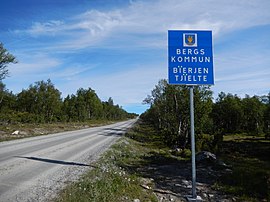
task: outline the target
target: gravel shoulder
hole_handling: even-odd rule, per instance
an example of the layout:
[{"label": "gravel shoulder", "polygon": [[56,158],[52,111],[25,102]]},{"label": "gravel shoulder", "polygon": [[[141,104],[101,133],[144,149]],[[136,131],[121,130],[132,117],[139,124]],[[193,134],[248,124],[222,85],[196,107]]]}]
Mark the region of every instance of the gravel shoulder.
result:
[{"label": "gravel shoulder", "polygon": [[69,132],[64,132],[56,134],[29,138],[5,142],[0,142],[0,201],[46,201],[52,199],[66,184],[76,180],[86,171],[92,168],[92,163],[125,132],[127,128],[131,127],[135,120],[127,121],[105,126],[92,128]]}]

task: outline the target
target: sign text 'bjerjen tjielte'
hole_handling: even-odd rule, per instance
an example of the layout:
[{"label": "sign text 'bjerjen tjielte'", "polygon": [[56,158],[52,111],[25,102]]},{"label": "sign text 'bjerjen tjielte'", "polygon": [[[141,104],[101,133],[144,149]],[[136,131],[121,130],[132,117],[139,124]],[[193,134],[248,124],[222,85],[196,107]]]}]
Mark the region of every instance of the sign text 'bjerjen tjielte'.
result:
[{"label": "sign text 'bjerjen tjielte'", "polygon": [[169,68],[169,84],[190,85],[213,85],[214,83],[213,63],[212,44],[212,31],[192,31],[188,30],[184,31],[174,30],[168,30],[168,54],[169,58],[168,62]]}]

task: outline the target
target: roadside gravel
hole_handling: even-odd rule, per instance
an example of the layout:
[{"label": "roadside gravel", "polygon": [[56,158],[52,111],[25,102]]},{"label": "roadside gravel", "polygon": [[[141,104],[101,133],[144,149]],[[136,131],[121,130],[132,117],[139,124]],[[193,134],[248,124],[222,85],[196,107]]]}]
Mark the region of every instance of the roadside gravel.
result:
[{"label": "roadside gravel", "polygon": [[0,201],[48,201],[55,197],[58,192],[68,183],[75,181],[86,171],[92,168],[91,164],[125,132],[136,120],[127,121],[105,126],[55,134],[46,136],[42,136],[0,143]]}]

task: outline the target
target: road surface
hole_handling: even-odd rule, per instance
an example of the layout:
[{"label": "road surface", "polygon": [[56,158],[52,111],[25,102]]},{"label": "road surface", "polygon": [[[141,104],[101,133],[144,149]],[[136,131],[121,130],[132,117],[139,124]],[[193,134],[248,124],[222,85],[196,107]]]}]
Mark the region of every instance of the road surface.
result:
[{"label": "road surface", "polygon": [[84,172],[92,167],[91,165],[99,156],[103,152],[123,134],[136,120],[127,121],[105,126],[86,129],[75,131],[65,132],[44,136],[35,137],[0,143],[0,202],[13,201],[46,201],[56,196],[57,192],[61,190],[65,184],[75,180]]}]

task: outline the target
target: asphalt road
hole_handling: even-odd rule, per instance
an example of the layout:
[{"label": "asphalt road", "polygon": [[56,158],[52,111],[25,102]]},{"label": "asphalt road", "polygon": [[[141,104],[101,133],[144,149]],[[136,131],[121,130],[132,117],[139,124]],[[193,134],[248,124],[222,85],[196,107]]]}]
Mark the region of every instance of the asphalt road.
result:
[{"label": "asphalt road", "polygon": [[127,121],[105,126],[55,134],[24,139],[0,143],[0,202],[13,201],[46,201],[51,199],[68,183],[77,179],[84,172],[92,167],[92,163],[128,129],[136,120]]}]

